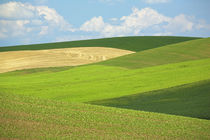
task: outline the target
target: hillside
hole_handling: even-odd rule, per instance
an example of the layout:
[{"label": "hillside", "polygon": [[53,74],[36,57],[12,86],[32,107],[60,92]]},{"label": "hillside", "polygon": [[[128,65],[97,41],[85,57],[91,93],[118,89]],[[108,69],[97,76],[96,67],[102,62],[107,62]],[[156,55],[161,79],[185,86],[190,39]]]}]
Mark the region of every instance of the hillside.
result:
[{"label": "hillside", "polygon": [[[128,102],[127,108],[144,110],[143,105],[136,102],[139,100],[134,94],[140,94],[137,96],[142,97],[145,93],[149,95],[156,90],[164,91],[165,89],[201,81],[210,79],[210,64],[210,59],[203,59],[209,57],[209,47],[210,41],[208,37],[207,39],[199,39],[161,47],[144,51],[99,63],[77,67],[51,68],[26,70],[0,74],[0,88],[3,93],[11,93],[35,96],[46,99],[50,99],[75,102],[92,102],[97,104],[97,100],[103,100],[108,99],[108,101],[114,100],[120,97],[127,96],[124,98],[130,100],[129,96],[133,96],[137,98],[129,108],[129,101]],[[150,111],[159,112],[204,118],[208,118],[210,115],[205,113],[205,109],[210,106],[204,102],[205,106],[201,112],[199,112],[199,105],[197,109],[198,113],[194,113],[190,115],[186,113],[181,113],[180,107],[177,112],[168,112],[166,108],[160,109],[158,111],[154,110],[147,110]],[[128,57],[134,62],[136,62],[135,66],[139,66],[141,68],[131,69],[133,65],[122,60]],[[123,65],[116,65],[113,61],[121,62]],[[194,97],[189,107],[193,107],[193,101],[197,101]],[[148,64],[143,65],[141,60],[145,60]],[[110,104],[111,107],[116,105]],[[115,106],[123,106],[123,104]],[[205,116],[201,116],[204,112]],[[136,105],[136,108],[131,108]],[[174,106],[177,104],[175,101]],[[200,100],[202,103],[203,99]],[[134,55],[138,57],[133,57]]]},{"label": "hillside", "polygon": [[18,51],[0,52],[1,59],[0,60],[0,73],[5,72],[24,69],[38,68],[49,67],[73,66],[83,65],[86,64],[103,61],[106,60],[124,55],[130,54],[135,52],[120,49],[103,47],[76,47],[78,48],[74,48],[52,49],[44,50],[22,51]]},{"label": "hillside", "polygon": [[89,102],[88,103],[92,104],[122,108],[132,109],[137,110],[142,110],[152,112],[156,112],[168,114],[169,114],[192,117],[210,120],[210,104],[209,100],[210,94],[210,80],[204,80],[206,81],[201,81],[192,83],[170,88],[166,88],[161,90],[156,90],[144,93],[134,94],[132,95],[109,99]]},{"label": "hillside", "polygon": [[[31,69],[18,70],[2,73],[0,73],[0,139],[7,139],[11,138],[24,139],[29,139],[33,137],[35,139],[210,139],[210,105],[209,101],[210,95],[210,38],[198,39],[200,38],[174,37],[122,37],[117,38],[99,39],[93,40],[66,42],[60,43],[42,44],[23,46],[17,46],[5,48],[0,48],[0,54],[7,54],[0,62],[8,57],[14,57],[14,52],[19,57],[14,63],[6,62],[13,67],[20,65],[26,65],[24,59],[28,60],[32,62],[38,60],[36,64],[45,66],[45,68],[40,68],[36,66]],[[68,58],[72,58],[74,54],[75,62],[81,60],[91,60],[105,57],[113,59],[105,61],[89,64],[76,66],[68,65],[73,62]],[[74,49],[84,49],[80,56],[72,53]],[[125,56],[118,55],[119,50],[127,53],[121,54]],[[63,63],[70,63],[67,65],[59,65]],[[103,50],[98,51],[100,45]],[[4,64],[0,68],[7,68]],[[116,58],[110,56],[116,56]]]},{"label": "hillside", "polygon": [[[56,67],[71,66],[75,66],[87,64],[97,62],[103,61],[133,53],[137,50],[137,51],[150,50],[154,48],[158,49],[161,45],[165,45],[173,43],[181,42],[185,42],[191,40],[199,40],[198,38],[180,37],[152,37],[146,36],[144,37],[126,37],[110,38],[102,39],[88,40],[72,42],[66,42],[46,44],[29,45],[25,46],[4,47],[0,47],[0,55],[2,59],[0,59],[0,73],[5,72],[17,70],[37,68]],[[137,53],[138,54],[132,55],[127,57],[114,60],[110,62],[105,62],[107,65],[114,64],[118,65],[124,63],[128,67],[131,65],[135,65],[137,68],[139,64],[142,66],[139,60],[143,62],[146,60],[144,60],[147,56],[140,57],[142,53],[141,54]],[[170,55],[170,52],[166,49],[166,54]],[[138,65],[132,62],[138,60]],[[12,49],[12,51],[6,50],[4,49]],[[164,50],[159,51],[164,53]],[[106,47],[100,47],[100,45],[101,45]],[[128,51],[132,49],[134,51]],[[185,46],[189,46],[188,44]],[[131,64],[127,63],[130,62]],[[147,61],[149,63],[151,62]]]},{"label": "hillside", "polygon": [[136,54],[131,54],[126,56],[120,57],[106,61],[99,63],[99,64],[112,66],[116,66],[130,68],[141,68],[159,65],[167,64],[172,63],[176,63],[185,61],[201,59],[210,57],[210,38],[206,38],[204,39],[200,39],[173,44],[160,47],[135,53]]},{"label": "hillside", "polygon": [[66,42],[48,43],[42,44],[26,45],[16,46],[4,47],[0,47],[0,52],[11,51],[30,50],[36,50],[55,49],[63,48],[82,47],[106,47],[122,49],[126,50],[135,51],[135,52],[150,49],[155,48],[166,45],[191,40],[198,39],[200,38],[192,37],[182,37],[164,36],[135,36],[131,37],[118,37],[110,38],[96,39],[88,40],[74,41]]},{"label": "hillside", "polygon": [[0,111],[1,111],[0,116],[0,138],[3,139],[54,139],[190,139],[209,139],[210,137],[209,130],[210,132],[210,125],[209,121],[205,120],[184,117],[139,111],[136,111],[98,106],[89,105],[78,103],[71,103],[48,100],[43,100],[38,98],[9,94],[0,93],[0,104],[1,102]]},{"label": "hillside", "polygon": [[203,59],[199,60],[193,61],[188,61],[180,63],[171,64],[145,68],[132,70],[127,69],[118,67],[98,65],[94,65],[77,67],[67,70],[59,72],[49,73],[43,72],[28,74],[19,75],[19,76],[10,75],[6,73],[0,74],[0,85],[2,93],[12,93],[30,95],[36,96],[47,99],[51,99],[67,101],[81,102],[85,102],[103,99],[113,98],[118,97],[155,90],[162,89],[198,81],[210,79],[210,59]]}]

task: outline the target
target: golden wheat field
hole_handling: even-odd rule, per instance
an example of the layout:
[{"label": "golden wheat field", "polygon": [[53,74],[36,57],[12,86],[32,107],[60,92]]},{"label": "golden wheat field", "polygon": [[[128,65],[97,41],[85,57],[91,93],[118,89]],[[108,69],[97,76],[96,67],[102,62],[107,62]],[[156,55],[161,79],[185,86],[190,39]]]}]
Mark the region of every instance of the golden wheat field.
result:
[{"label": "golden wheat field", "polygon": [[0,52],[1,59],[0,60],[1,65],[0,66],[0,73],[5,72],[24,69],[37,68],[49,67],[70,66],[74,66],[92,63],[102,61],[121,56],[133,53],[135,52],[121,49],[112,48],[100,47],[76,47],[78,48],[74,48],[52,49],[47,50],[25,51],[18,51],[4,52]]}]

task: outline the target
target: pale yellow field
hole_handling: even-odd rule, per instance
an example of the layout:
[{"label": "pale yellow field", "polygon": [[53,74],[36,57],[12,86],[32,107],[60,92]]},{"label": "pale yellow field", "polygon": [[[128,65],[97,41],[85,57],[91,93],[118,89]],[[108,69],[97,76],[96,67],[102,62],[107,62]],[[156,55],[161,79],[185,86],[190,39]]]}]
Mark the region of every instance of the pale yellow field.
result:
[{"label": "pale yellow field", "polygon": [[79,47],[78,48],[74,48],[54,49],[44,50],[22,51],[16,51],[4,52],[0,52],[0,73],[16,70],[35,68],[49,67],[70,66],[74,66],[92,63],[106,60],[124,55],[130,54],[135,52],[130,51],[126,50],[112,48],[100,47]]}]

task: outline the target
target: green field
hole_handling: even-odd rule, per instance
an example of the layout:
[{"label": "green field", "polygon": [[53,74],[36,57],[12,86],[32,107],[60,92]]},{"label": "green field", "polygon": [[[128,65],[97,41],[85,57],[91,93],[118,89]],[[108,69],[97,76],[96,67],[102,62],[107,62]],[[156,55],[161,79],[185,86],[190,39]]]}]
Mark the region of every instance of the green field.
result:
[{"label": "green field", "polygon": [[0,93],[1,110],[0,117],[0,136],[3,140],[5,138],[30,139],[209,139],[210,122],[206,120],[160,114],[140,111],[136,111],[105,107],[101,107],[92,105],[88,105],[80,103],[75,103],[61,102],[49,100],[42,100],[42,99],[16,95]]},{"label": "green field", "polygon": [[0,127],[0,138],[15,138],[26,139],[34,137],[36,139],[79,139],[83,138],[88,139],[175,139],[210,139],[210,105],[209,101],[210,97],[210,38],[203,39],[182,37],[124,37],[120,38],[101,39],[85,41],[66,42],[60,43],[23,46],[17,46],[5,48],[0,48],[0,51],[23,50],[46,49],[51,47],[58,48],[85,46],[99,46],[112,47],[136,51],[137,53],[132,54],[97,63],[73,67],[64,67],[40,68],[14,71],[0,74],[0,113],[0,118],[1,122]]},{"label": "green field", "polygon": [[124,108],[136,110],[142,110],[152,112],[156,112],[168,114],[178,115],[198,118],[205,119],[210,119],[210,104],[209,100],[210,94],[210,80],[201,81],[193,83],[165,89],[153,91],[137,94],[115,98],[109,99],[90,102],[88,103],[99,105],[110,106],[120,108]]},{"label": "green field", "polygon": [[178,43],[156,48],[138,52],[136,53],[125,56],[120,57],[99,63],[100,64],[123,67],[130,68],[140,68],[152,66],[167,64],[172,63],[176,63],[185,61],[194,60],[205,58],[209,58],[210,56],[210,38],[206,38],[204,39],[200,39]]},{"label": "green field", "polygon": [[197,81],[210,79],[210,59],[203,59],[201,60],[178,63],[158,66],[154,67],[150,67],[142,69],[129,70],[124,68],[99,65],[95,65],[80,67],[73,68],[69,70],[59,72],[51,73],[42,72],[33,74],[27,74],[19,76],[12,76],[1,74],[0,77],[0,88],[3,93],[12,93],[28,95],[36,96],[42,98],[49,99],[53,99],[67,101],[85,102],[103,99],[112,98],[133,94],[155,90],[167,88]]},{"label": "green field", "polygon": [[27,50],[34,50],[53,49],[62,48],[81,47],[107,47],[116,48],[134,51],[140,51],[154,48],[166,45],[171,44],[177,43],[185,41],[198,39],[200,38],[194,37],[182,37],[164,36],[166,37],[160,36],[155,36],[157,37],[151,36],[146,36],[144,37],[138,36],[136,37],[117,37],[113,38],[97,39],[88,40],[76,41],[64,42],[50,43],[40,44],[26,45],[16,46],[4,47],[0,47],[0,52],[7,51]]}]

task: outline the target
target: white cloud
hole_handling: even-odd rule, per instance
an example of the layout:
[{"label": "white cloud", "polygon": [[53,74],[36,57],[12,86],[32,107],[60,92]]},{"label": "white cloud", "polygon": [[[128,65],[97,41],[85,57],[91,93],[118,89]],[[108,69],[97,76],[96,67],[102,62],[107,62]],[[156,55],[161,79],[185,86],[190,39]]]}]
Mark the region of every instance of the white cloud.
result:
[{"label": "white cloud", "polygon": [[168,36],[173,34],[170,32],[166,32],[164,33],[157,33],[151,34],[154,36]]},{"label": "white cloud", "polygon": [[0,7],[0,38],[10,37],[21,36],[27,36],[28,33],[32,33],[39,35],[45,35],[48,33],[49,28],[52,32],[57,30],[62,31],[68,31],[72,32],[76,30],[74,29],[73,29],[71,24],[64,20],[64,18],[60,15],[53,9],[46,6],[34,6],[28,3],[14,2],[7,2],[9,3],[1,4]]},{"label": "white cloud", "polygon": [[48,23],[52,25],[57,25],[55,26],[60,27],[61,30],[74,31],[74,30],[69,23],[65,21],[63,17],[58,14],[54,9],[49,8],[46,6],[38,6],[37,5],[36,10],[38,13],[39,17],[43,17],[47,22],[48,20]]},{"label": "white cloud", "polygon": [[113,25],[104,22],[102,17],[101,16],[97,18],[97,17],[92,18],[91,20],[87,21],[82,25],[80,29],[84,31],[91,31],[100,32],[103,36],[107,37],[108,36],[121,36],[126,35],[133,34],[137,35],[143,29],[148,28],[153,25],[159,24],[165,22],[167,22],[171,19],[167,17],[150,8],[145,8],[141,10],[137,9],[138,8],[133,8],[131,14],[127,16],[124,16],[120,18],[121,23],[118,25]]},{"label": "white cloud", "polygon": [[41,26],[41,30],[39,34],[42,35],[44,35],[48,33],[48,26]]},{"label": "white cloud", "polygon": [[201,29],[205,29],[210,30],[210,24],[208,24],[203,20],[199,20],[197,26],[196,24],[196,29],[200,30]]},{"label": "white cloud", "polygon": [[170,19],[167,17],[150,8],[145,8],[141,10],[137,9],[138,8],[133,8],[132,10],[132,14],[131,14],[128,16],[124,16],[120,19],[124,22],[123,23],[122,25],[128,28],[132,28],[135,32],[137,35],[142,29],[147,28],[153,25],[159,24],[164,22],[168,22]]},{"label": "white cloud", "polygon": [[85,31],[94,31],[99,32],[106,26],[104,22],[102,17],[100,16],[98,17],[94,17],[90,20],[85,22],[81,27],[80,30]]},{"label": "white cloud", "polygon": [[7,38],[7,35],[2,32],[0,32],[0,38]]},{"label": "white cloud", "polygon": [[[113,21],[109,22],[105,22],[103,18],[104,17],[98,16],[100,17],[94,17],[91,19],[87,21],[81,26],[80,30],[88,32],[98,32],[100,36],[106,37],[117,36],[139,35],[147,34],[150,35],[177,35],[181,33],[184,33],[193,31],[197,29],[210,29],[210,25],[209,25],[202,21],[197,22],[197,20],[194,20],[192,17],[181,14],[174,17],[169,17],[162,14],[151,8],[144,8],[140,10],[136,8],[133,8],[131,14],[127,16],[123,16],[117,21],[121,22],[117,24],[112,24]],[[111,18],[114,19],[115,21],[115,18]]]},{"label": "white cloud", "polygon": [[151,4],[162,3],[166,3],[170,1],[171,0],[144,0],[146,3]]},{"label": "white cloud", "polygon": [[180,32],[180,31],[182,32],[191,31],[193,28],[194,23],[191,21],[190,20],[188,17],[183,14],[179,15],[171,19],[168,23],[169,24],[163,27],[168,31],[177,32],[177,31]]},{"label": "white cloud", "polygon": [[29,24],[30,21],[28,20],[0,20],[0,31],[1,35],[2,33],[6,36],[8,37],[12,36],[10,37],[20,36],[25,34],[31,31],[30,27],[25,27],[25,25]]},{"label": "white cloud", "polygon": [[118,26],[107,24],[107,26],[105,26],[103,31],[101,32],[102,36],[106,37],[115,36],[123,36],[128,34],[131,33],[131,29],[128,28],[124,26],[120,25]]},{"label": "white cloud", "polygon": [[42,25],[43,24],[42,20],[38,19],[33,19],[32,21],[31,19],[31,24],[34,25],[39,26],[37,25]]},{"label": "white cloud", "polygon": [[1,4],[0,7],[0,16],[1,18],[10,19],[25,19],[32,18],[34,17],[36,13],[35,12],[35,7],[33,7],[33,6],[29,4],[25,4],[18,2],[7,2],[9,3]]},{"label": "white cloud", "polygon": [[114,22],[119,20],[116,18],[110,18],[109,20],[113,21]]}]

